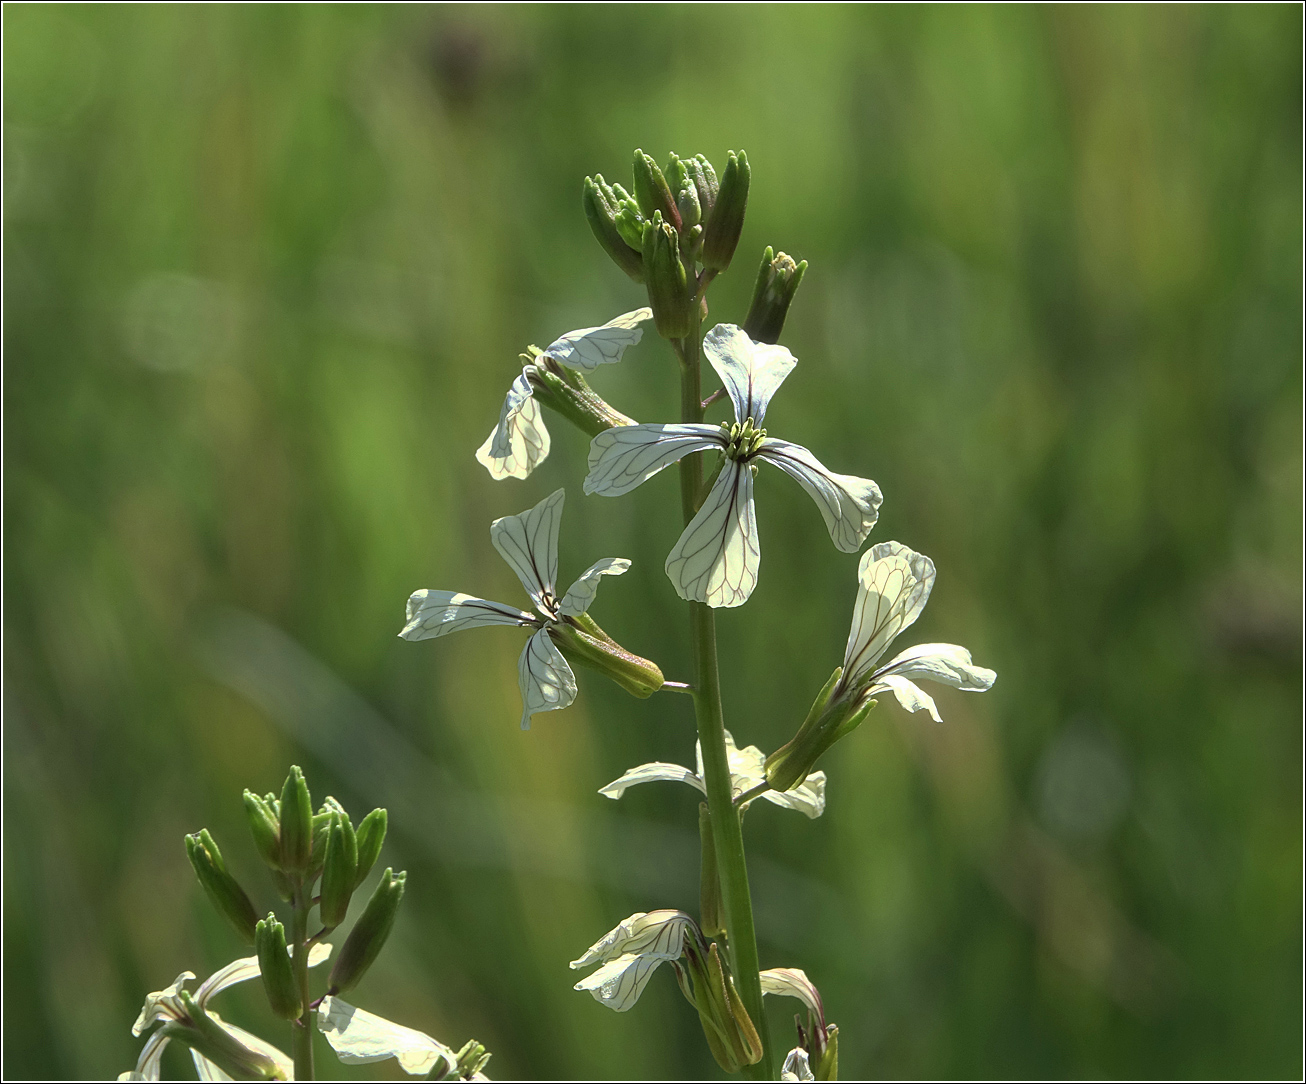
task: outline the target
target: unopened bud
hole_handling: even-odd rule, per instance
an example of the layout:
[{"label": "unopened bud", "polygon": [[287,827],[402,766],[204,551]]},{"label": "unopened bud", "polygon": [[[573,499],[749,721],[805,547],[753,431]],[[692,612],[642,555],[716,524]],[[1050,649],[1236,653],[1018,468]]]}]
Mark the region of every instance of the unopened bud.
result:
[{"label": "unopened bud", "polygon": [[755,287],[751,306],[742,328],[754,341],[773,344],[778,342],[791,303],[807,267],[806,261],[796,264],[791,257],[782,252],[775,255],[769,245],[764,252]]},{"label": "unopened bud", "polygon": [[719,872],[716,860],[715,847],[708,806],[704,801],[699,808],[699,823],[701,847],[700,892],[700,928],[706,937],[713,938],[725,932]]},{"label": "unopened bud", "polygon": [[344,920],[352,894],[357,883],[358,856],[356,834],[346,814],[334,814],[329,832],[320,891],[319,914],[324,927],[334,928]]},{"label": "unopened bud", "polygon": [[664,219],[678,231],[681,225],[678,209],[666,179],[654,160],[638,148],[634,153],[633,172],[635,198],[645,218],[651,219],[659,211]]},{"label": "unopened bud", "polygon": [[253,944],[257,917],[252,904],[242,887],[227,871],[220,852],[208,831],[204,829],[196,835],[186,835],[185,840],[186,851],[197,877],[213,905],[231,924],[243,941],[248,944]]},{"label": "unopened bud", "polygon": [[794,738],[767,758],[765,764],[767,781],[776,791],[788,791],[805,780],[819,758],[832,745],[858,726],[878,702],[845,695],[834,696],[843,668],[838,666],[818,695]]},{"label": "unopened bud", "polygon": [[705,156],[700,154],[684,161],[686,170],[696,189],[697,199],[701,212],[701,221],[706,221],[711,215],[717,198],[719,186],[717,176],[711,164]]},{"label": "unopened bud", "polygon": [[524,370],[532,390],[532,398],[561,415],[591,437],[607,429],[620,425],[633,425],[634,420],[619,412],[594,392],[580,372],[555,363],[549,358],[539,358],[536,364],[526,366]]},{"label": "unopened bud", "polygon": [[273,813],[266,800],[246,789],[243,796],[251,833],[257,850],[267,865],[274,870],[280,870],[280,831],[277,816]]},{"label": "unopened bud", "polygon": [[280,1080],[285,1079],[284,1073],[270,1056],[250,1048],[227,1031],[200,1006],[187,991],[179,991],[178,998],[189,1020],[188,1024],[170,1023],[162,1031],[170,1039],[175,1039],[190,1047],[224,1071],[233,1079]]},{"label": "unopened bud", "polygon": [[569,661],[603,672],[628,692],[640,699],[647,698],[663,686],[665,680],[661,670],[655,663],[629,652],[614,641],[585,613],[553,625],[550,629],[550,637]]},{"label": "unopened bud", "polygon": [[379,856],[387,830],[387,811],[383,808],[377,808],[362,819],[356,833],[357,867],[354,886],[355,891],[365,879]]},{"label": "unopened bud", "polygon": [[693,980],[693,997],[710,1050],[722,1069],[728,1073],[736,1073],[761,1059],[763,1051],[761,1040],[722,960],[717,944],[713,941],[703,953],[701,943],[696,945],[687,940],[685,957]]},{"label": "unopened bud", "polygon": [[607,185],[601,174],[593,178],[585,178],[583,192],[583,206],[587,220],[596,238],[603,249],[626,274],[637,283],[642,283],[644,278],[641,252],[627,242],[617,224],[617,216],[621,209],[620,200],[611,186]]},{"label": "unopened bud", "polygon": [[331,995],[349,991],[358,983],[379,954],[392,929],[405,886],[406,873],[393,874],[388,868],[383,875],[365,909],[353,928],[334,964],[329,981]]},{"label": "unopened bud", "polygon": [[301,770],[298,766],[292,766],[282,791],[280,816],[281,864],[286,871],[305,871],[310,864],[313,832],[313,816],[309,791]]},{"label": "unopened bud", "polygon": [[679,236],[673,225],[664,222],[660,211],[644,227],[643,252],[647,291],[657,330],[662,337],[670,339],[684,338],[690,332],[694,291],[679,252]]},{"label": "unopened bud", "polygon": [[681,232],[685,232],[700,222],[702,215],[697,189],[690,168],[694,161],[682,161],[673,153],[669,158],[666,174],[667,181],[681,219]]},{"label": "unopened bud", "polygon": [[706,220],[701,259],[704,267],[721,272],[728,268],[739,239],[745,217],[751,173],[746,154],[742,150],[737,154],[731,151],[710,217]]},{"label": "unopened bud", "polygon": [[255,944],[262,983],[272,1011],[281,1018],[291,1020],[299,1018],[303,1010],[301,991],[294,975],[292,963],[287,950],[284,927],[270,912],[267,918],[257,921]]}]

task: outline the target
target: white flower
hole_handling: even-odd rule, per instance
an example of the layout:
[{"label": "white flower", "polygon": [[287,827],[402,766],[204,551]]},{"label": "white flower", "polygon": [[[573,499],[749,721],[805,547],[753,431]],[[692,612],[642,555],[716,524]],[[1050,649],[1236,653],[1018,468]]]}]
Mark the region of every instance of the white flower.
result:
[{"label": "white flower", "polygon": [[[217,971],[202,983],[193,996],[194,1002],[227,1032],[250,1049],[270,1057],[283,1072],[286,1079],[293,1079],[293,1062],[282,1051],[257,1036],[224,1021],[207,1004],[211,998],[228,987],[257,977],[260,973],[258,958],[254,956],[236,960]],[[190,1019],[179,995],[186,985],[197,977],[192,972],[184,971],[169,988],[149,994],[132,1029],[133,1036],[139,1036],[158,1022],[188,1024]],[[134,1070],[119,1075],[119,1080],[159,1080],[161,1059],[170,1037],[161,1027],[148,1038]],[[192,1049],[191,1054],[200,1078],[207,1080],[231,1080],[217,1065]],[[309,951],[308,966],[315,967],[326,961],[333,948],[330,944],[318,944]]]},{"label": "white flower", "polygon": [[[457,1079],[457,1052],[423,1032],[396,1024],[384,1018],[357,1008],[337,997],[327,996],[318,1007],[319,1028],[341,1061],[347,1064],[363,1064],[395,1058],[406,1074],[427,1077],[437,1065],[437,1061],[444,1059],[441,1074],[432,1079]],[[467,1079],[484,1080],[490,1079],[478,1071]]]},{"label": "white flower", "polygon": [[768,461],[792,476],[817,503],[836,548],[855,553],[877,520],[882,493],[873,481],[829,471],[806,448],[767,436],[762,426],[769,401],[797,362],[783,346],[756,343],[736,325],[720,324],[704,338],[703,349],[733,402],[736,421],[733,426],[703,424],[621,426],[599,433],[591,443],[584,491],[609,496],[622,495],[687,454],[719,449],[726,457],[713,487],[667,559],[666,571],[682,598],[722,608],[743,605],[757,583],[760,553],[752,490],[754,460]]},{"label": "white flower", "polygon": [[600,963],[601,967],[586,978],[575,984],[574,989],[589,991],[598,1002],[622,1013],[635,1004],[652,974],[661,964],[679,959],[683,955],[685,935],[701,936],[693,918],[683,911],[665,909],[630,916],[597,942],[580,958],[571,962],[570,968],[577,969]]},{"label": "white flower", "polygon": [[539,616],[502,604],[460,593],[425,589],[414,592],[407,601],[407,623],[398,635],[408,640],[421,640],[480,626],[505,625],[538,629],[528,641],[519,659],[519,682],[524,708],[520,726],[528,730],[532,714],[568,707],[578,694],[575,678],[569,665],[548,634],[550,627],[568,617],[583,615],[593,602],[601,575],[622,575],[631,565],[625,558],[603,558],[584,572],[559,600],[555,592],[558,530],[566,491],[559,489],[527,512],[494,520],[491,526],[491,540],[496,549],[517,574],[532,599]]},{"label": "white flower", "polygon": [[926,644],[906,649],[882,667],[875,666],[896,636],[917,619],[929,596],[936,575],[932,560],[897,542],[891,541],[872,546],[863,556],[858,569],[859,586],[840,682],[833,695],[851,690],[866,698],[890,690],[907,711],[927,710],[935,721],[942,721],[933,699],[911,679],[927,679],[967,691],[986,691],[996,680],[996,672],[973,664],[969,650],[953,644]]},{"label": "white flower", "polygon": [[[550,449],[550,437],[533,394],[529,379],[533,363],[523,367],[523,371],[513,382],[506,397],[498,423],[476,453],[476,458],[496,480],[511,477],[525,479],[547,456]],[[620,315],[602,326],[572,331],[556,340],[541,354],[537,362],[547,364],[546,358],[576,370],[591,371],[601,365],[619,361],[626,348],[640,341],[644,330],[637,325],[652,318],[652,310],[646,307]]]},{"label": "white flower", "polygon": [[824,1026],[823,1007],[819,992],[803,970],[795,968],[772,968],[760,972],[759,977],[762,993],[789,996],[799,999],[820,1022]]},{"label": "white flower", "polygon": [[807,1051],[799,1046],[789,1051],[782,1068],[780,1081],[815,1081],[815,1077],[811,1070]]},{"label": "white flower", "polygon": [[[696,772],[679,765],[655,761],[631,769],[618,779],[600,789],[599,793],[615,800],[620,798],[628,787],[654,781],[678,781],[690,784],[707,796],[700,743],[696,742]],[[725,734],[733,797],[737,798],[765,781],[765,756],[755,745],[738,749],[731,734],[727,730]],[[826,776],[822,770],[810,773],[804,782],[793,790],[782,792],[771,790],[764,791],[759,797],[784,808],[797,810],[814,819],[824,812]],[[744,809],[755,799],[743,803]]]}]

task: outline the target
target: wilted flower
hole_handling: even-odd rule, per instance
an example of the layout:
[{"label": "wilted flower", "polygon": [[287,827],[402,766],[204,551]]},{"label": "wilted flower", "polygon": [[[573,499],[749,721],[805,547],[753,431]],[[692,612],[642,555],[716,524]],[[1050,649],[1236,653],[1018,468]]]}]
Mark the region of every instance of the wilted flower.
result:
[{"label": "wilted flower", "polygon": [[806,1025],[797,1017],[799,1046],[790,1051],[785,1061],[781,1080],[832,1080],[837,1078],[838,1027],[826,1024],[822,1001],[818,990],[802,970],[794,968],[774,968],[759,972],[762,993],[790,996],[799,999],[808,1010]]},{"label": "wilted flower", "polygon": [[683,911],[664,909],[646,913],[636,913],[622,922],[587,950],[580,958],[570,963],[572,970],[602,963],[594,973],[574,985],[574,989],[589,991],[598,1002],[622,1013],[635,1004],[655,970],[664,963],[677,960],[684,954],[686,933],[701,939],[694,919]]},{"label": "wilted flower", "polygon": [[405,1073],[437,1080],[489,1080],[480,1070],[490,1057],[479,1044],[469,1043],[459,1053],[423,1032],[403,1026],[349,1004],[338,997],[326,996],[318,1007],[318,1027],[340,1060],[347,1064],[364,1064],[395,1058]]},{"label": "wilted flower", "polygon": [[666,571],[682,598],[718,607],[742,606],[757,583],[760,552],[753,497],[755,461],[768,461],[792,476],[818,505],[836,548],[855,553],[877,520],[882,495],[874,481],[831,472],[804,447],[768,436],[762,427],[769,401],[797,362],[785,347],[755,342],[736,325],[720,324],[705,336],[703,349],[733,402],[736,421],[733,425],[685,424],[620,426],[600,432],[591,443],[585,492],[614,497],[628,492],[653,475],[691,453],[718,450],[725,456],[710,492],[666,560]]}]

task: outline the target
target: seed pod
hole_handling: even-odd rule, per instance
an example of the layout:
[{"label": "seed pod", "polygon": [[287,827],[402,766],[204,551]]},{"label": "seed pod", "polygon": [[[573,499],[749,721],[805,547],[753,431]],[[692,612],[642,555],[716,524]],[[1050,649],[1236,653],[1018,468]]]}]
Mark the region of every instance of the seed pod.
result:
[{"label": "seed pod", "polygon": [[248,944],[253,944],[257,917],[249,897],[235,879],[227,872],[220,851],[208,831],[204,829],[196,835],[186,835],[185,840],[186,850],[197,877],[213,905],[231,924],[243,941]]},{"label": "seed pod", "polygon": [[272,811],[264,799],[246,789],[243,796],[251,832],[257,850],[267,865],[274,870],[280,870],[280,830],[277,816]]},{"label": "seed pod", "polygon": [[405,886],[406,872],[393,875],[391,869],[386,869],[365,909],[349,935],[334,964],[329,981],[329,992],[333,995],[351,990],[361,979],[378,955],[392,929]]},{"label": "seed pod", "polygon": [[303,1006],[301,992],[294,975],[292,964],[287,949],[284,927],[270,912],[266,919],[259,920],[256,927],[256,949],[263,986],[273,1013],[284,1019],[293,1020],[302,1016]]},{"label": "seed pod", "polygon": [[354,886],[355,891],[365,879],[374,865],[380,853],[387,829],[387,811],[383,808],[377,808],[362,819],[356,833],[357,869]]},{"label": "seed pod", "polygon": [[319,912],[323,927],[334,928],[344,920],[355,885],[358,865],[356,834],[346,815],[335,814],[330,828],[320,890]]},{"label": "seed pod", "polygon": [[308,868],[311,856],[313,825],[313,816],[309,791],[301,770],[298,766],[292,766],[282,791],[280,818],[281,860],[282,868],[288,871],[304,871]]},{"label": "seed pod", "polygon": [[712,213],[705,226],[701,259],[703,266],[721,272],[728,268],[740,237],[745,216],[751,173],[746,154],[730,152],[728,164],[721,181]]}]

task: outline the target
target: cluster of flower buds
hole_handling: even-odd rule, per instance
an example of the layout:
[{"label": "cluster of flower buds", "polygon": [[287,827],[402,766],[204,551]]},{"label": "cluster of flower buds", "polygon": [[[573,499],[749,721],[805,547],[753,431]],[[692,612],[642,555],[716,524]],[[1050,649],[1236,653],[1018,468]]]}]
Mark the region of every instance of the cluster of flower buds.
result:
[{"label": "cluster of flower buds", "polygon": [[[707,279],[729,267],[742,230],[751,175],[745,152],[731,152],[721,179],[704,155],[683,159],[672,153],[664,170],[642,150],[634,151],[632,193],[605,181],[601,174],[584,180],[583,195],[584,212],[600,245],[626,274],[646,287],[657,330],[664,338],[679,339],[689,334]],[[708,275],[702,278],[697,267],[701,266]]]}]

